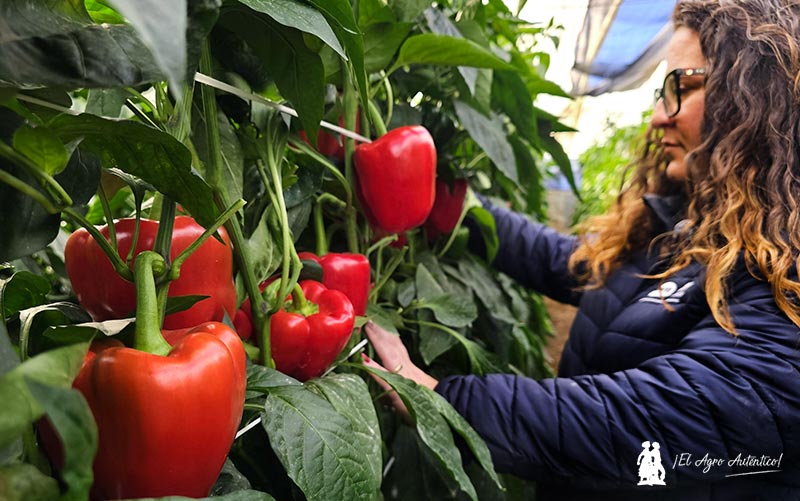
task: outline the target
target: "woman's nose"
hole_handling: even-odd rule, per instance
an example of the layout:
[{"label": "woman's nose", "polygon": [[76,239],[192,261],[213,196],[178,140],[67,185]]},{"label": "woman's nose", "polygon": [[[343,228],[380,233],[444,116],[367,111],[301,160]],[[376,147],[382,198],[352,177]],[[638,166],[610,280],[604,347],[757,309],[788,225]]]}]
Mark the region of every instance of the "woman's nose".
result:
[{"label": "woman's nose", "polygon": [[656,100],[650,122],[653,128],[661,128],[665,127],[670,124],[672,119],[667,115],[664,103],[663,98]]}]

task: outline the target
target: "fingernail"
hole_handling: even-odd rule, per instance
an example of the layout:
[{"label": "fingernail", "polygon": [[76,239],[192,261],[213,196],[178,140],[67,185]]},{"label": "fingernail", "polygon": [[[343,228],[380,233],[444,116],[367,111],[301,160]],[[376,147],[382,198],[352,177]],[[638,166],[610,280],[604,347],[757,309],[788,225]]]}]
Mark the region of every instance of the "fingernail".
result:
[{"label": "fingernail", "polygon": [[367,361],[368,362],[372,362],[371,358],[367,355],[364,353],[361,354],[363,360]]}]

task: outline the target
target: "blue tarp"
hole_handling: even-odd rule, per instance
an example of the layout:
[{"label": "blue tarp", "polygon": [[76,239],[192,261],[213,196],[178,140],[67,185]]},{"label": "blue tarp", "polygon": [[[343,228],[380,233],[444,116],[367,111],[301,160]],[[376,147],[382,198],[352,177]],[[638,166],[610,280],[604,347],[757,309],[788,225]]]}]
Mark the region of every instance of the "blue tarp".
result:
[{"label": "blue tarp", "polygon": [[666,45],[672,32],[670,21],[675,0],[589,0],[583,27],[576,45],[576,57],[573,69],[573,95],[588,95],[595,96],[606,92],[626,90],[637,87],[648,78],[664,56]]}]

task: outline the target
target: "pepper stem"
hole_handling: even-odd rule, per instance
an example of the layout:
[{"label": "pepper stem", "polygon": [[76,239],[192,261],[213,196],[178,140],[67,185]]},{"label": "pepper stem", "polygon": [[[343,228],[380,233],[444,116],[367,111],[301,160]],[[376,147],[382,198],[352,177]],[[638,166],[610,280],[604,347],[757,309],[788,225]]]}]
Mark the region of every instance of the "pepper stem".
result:
[{"label": "pepper stem", "polygon": [[165,261],[158,253],[151,251],[145,251],[137,255],[134,264],[134,282],[136,289],[137,304],[136,313],[136,320],[134,336],[134,349],[158,355],[167,355],[172,348],[162,335],[161,330],[160,316],[158,310],[158,300],[156,292],[155,277],[164,273],[166,269]]}]

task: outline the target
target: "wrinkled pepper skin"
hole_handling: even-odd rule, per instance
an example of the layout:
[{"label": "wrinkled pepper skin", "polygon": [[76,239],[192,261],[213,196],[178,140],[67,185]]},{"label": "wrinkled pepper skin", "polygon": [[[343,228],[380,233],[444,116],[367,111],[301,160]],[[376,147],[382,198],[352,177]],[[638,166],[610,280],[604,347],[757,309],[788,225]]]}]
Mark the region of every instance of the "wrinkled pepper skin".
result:
[{"label": "wrinkled pepper skin", "polygon": [[270,317],[270,335],[272,356],[278,370],[301,381],[305,381],[319,376],[331,365],[347,343],[353,330],[355,315],[352,304],[342,292],[328,289],[318,281],[304,280],[299,284],[308,302],[318,306],[318,312],[307,316],[300,312],[292,312],[281,309]]},{"label": "wrinkled pepper skin", "polygon": [[351,302],[356,315],[365,316],[370,288],[371,267],[368,259],[363,254],[349,253],[328,253],[321,257],[309,252],[302,252],[297,255],[302,259],[310,260],[319,263],[323,271],[322,284],[329,289],[337,290],[345,294]]},{"label": "wrinkled pepper skin", "polygon": [[125,347],[114,341],[95,346],[87,355],[73,386],[85,396],[98,425],[99,437],[98,451],[94,463],[95,482],[92,494],[104,499],[120,499],[176,495],[200,498],[208,495],[221,470],[235,436],[242,415],[246,381],[246,360],[242,343],[232,329],[218,322],[209,322],[167,336],[175,344],[168,356],[159,356]]},{"label": "wrinkled pepper skin", "polygon": [[426,222],[426,227],[436,234],[450,233],[455,227],[458,222],[462,211],[467,190],[467,181],[463,179],[454,180],[452,187],[444,181],[436,179],[436,191],[434,204]]},{"label": "wrinkled pepper skin", "polygon": [[437,159],[435,145],[429,132],[423,126],[405,126],[390,131],[371,143],[358,145],[354,153],[353,160],[358,183],[358,194],[365,214],[372,227],[388,233],[401,233],[425,223],[434,203],[435,191],[436,163]]},{"label": "wrinkled pepper skin", "polygon": [[[182,265],[179,278],[170,284],[168,296],[204,295],[209,297],[196,303],[190,309],[168,315],[164,322],[164,329],[190,328],[206,321],[221,321],[226,311],[233,318],[236,306],[236,294],[233,279],[233,258],[229,236],[221,227],[219,231],[225,245],[213,238],[206,240]],[[65,260],[66,270],[81,306],[97,321],[129,317],[136,308],[136,297],[134,285],[124,280],[117,274],[108,258],[85,229],[79,229],[70,236],[65,247]],[[189,216],[179,216],[175,219],[171,251],[171,259],[176,257],[206,230]],[[128,255],[132,242],[135,223],[134,219],[117,220],[115,226],[119,252],[123,259]],[[159,222],[143,219],[140,223],[140,230],[135,253],[153,249]],[[108,239],[108,226],[100,227],[100,232]]]}]

